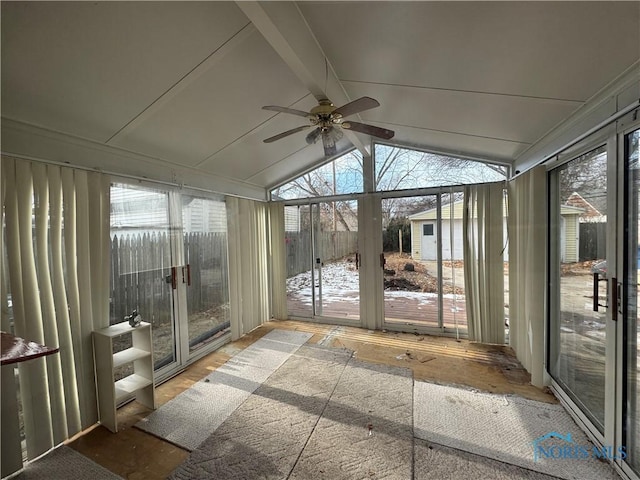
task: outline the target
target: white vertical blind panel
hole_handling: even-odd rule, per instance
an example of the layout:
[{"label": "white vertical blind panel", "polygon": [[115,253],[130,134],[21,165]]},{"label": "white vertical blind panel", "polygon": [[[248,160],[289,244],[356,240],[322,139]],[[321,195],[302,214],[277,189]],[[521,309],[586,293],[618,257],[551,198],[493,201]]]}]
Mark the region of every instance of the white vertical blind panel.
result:
[{"label": "white vertical blind panel", "polygon": [[[47,167],[43,164],[35,163],[32,165],[33,177],[35,213],[36,254],[37,272],[42,312],[42,324],[44,336],[44,344],[50,347],[59,347],[54,298],[49,268],[49,187],[47,179]],[[62,380],[61,364],[59,355],[53,355],[46,359],[47,375],[51,408],[52,430],[54,445],[62,442],[68,437]]]},{"label": "white vertical blind panel", "polygon": [[503,247],[504,229],[503,211],[504,189],[502,184],[487,184],[486,201],[486,215],[488,228],[486,229],[487,253],[486,258],[488,267],[487,278],[487,295],[490,300],[488,304],[490,309],[487,318],[491,319],[488,326],[488,336],[496,343],[503,344],[505,340],[504,311],[504,251]]},{"label": "white vertical blind panel", "polygon": [[78,390],[76,384],[76,369],[74,361],[74,351],[72,339],[66,288],[64,274],[62,232],[63,225],[62,218],[63,214],[62,207],[62,183],[60,167],[49,165],[48,169],[50,204],[49,212],[50,224],[51,274],[58,335],[58,344],[60,348],[59,356],[62,368],[64,395],[66,410],[67,432],[70,437],[82,430],[79,408]]},{"label": "white vertical blind panel", "polygon": [[271,250],[272,271],[271,280],[272,302],[272,316],[278,319],[284,319],[288,318],[286,291],[286,277],[287,273],[286,266],[285,231],[285,208],[283,203],[269,203],[269,210],[270,229],[271,240],[270,244]]},{"label": "white vertical blind panel", "polygon": [[366,195],[358,199],[358,223],[359,227],[358,238],[358,247],[360,254],[359,278],[360,308],[360,323],[362,328],[375,329],[382,329],[384,322],[384,305],[383,270],[380,264],[380,256],[382,252],[382,245],[380,241],[380,233],[382,229],[381,201],[373,195]]},{"label": "white vertical blind panel", "polygon": [[[0,390],[2,397],[1,401],[0,426],[0,445],[2,445],[0,463],[0,476],[5,477],[19,470],[22,466],[22,451],[21,447],[16,385],[13,365],[2,366],[0,371],[1,381]],[[8,292],[7,279],[8,260],[5,256],[4,243],[4,236],[10,233],[6,231],[4,221],[0,238],[0,253],[2,257],[0,264],[0,278],[2,305],[0,312],[0,325],[2,331],[10,331],[10,322],[8,312],[8,304],[6,300]],[[0,211],[4,211],[7,186],[7,173],[5,169],[9,164],[10,160],[2,159],[0,178],[1,191],[0,198],[1,206]],[[14,175],[9,179],[14,185],[15,177]],[[14,168],[13,160],[11,163],[11,172]]]},{"label": "white vertical blind panel", "polygon": [[[15,322],[16,332],[19,336],[43,344],[44,338],[40,298],[34,258],[32,224],[33,187],[30,162],[16,162],[17,206],[21,256],[22,283],[24,316],[23,322]],[[51,416],[49,408],[49,395],[45,359],[41,358],[18,364],[27,454],[29,459],[35,458],[53,447],[53,440],[51,428]]]},{"label": "white vertical blind panel", "polygon": [[105,230],[109,229],[109,222],[108,209],[105,213],[104,203],[108,203],[108,188],[105,194],[103,183],[103,176],[96,172],[87,172],[88,200],[88,221],[90,253],[90,274],[92,317],[92,329],[107,327],[109,323],[109,312],[108,297],[103,293],[108,290],[108,279],[105,275],[109,268],[110,252],[105,241]]},{"label": "white vertical blind panel", "polygon": [[259,306],[258,304],[259,313],[252,318],[252,329],[269,320],[270,316],[269,307],[269,275],[270,271],[269,260],[269,248],[267,223],[268,211],[266,203],[252,202],[255,211],[257,231],[255,236],[257,243],[257,261],[259,282],[258,286],[257,295],[259,299]]},{"label": "white vertical blind panel", "polygon": [[88,172],[76,170],[74,174],[76,194],[76,208],[77,212],[76,223],[76,236],[78,282],[80,305],[80,337],[82,364],[79,372],[82,377],[82,388],[85,407],[83,414],[83,427],[87,427],[96,423],[98,418],[93,355],[92,334],[94,326],[92,294],[91,229],[92,225],[89,206],[90,202],[88,179]]},{"label": "white vertical blind panel", "polygon": [[263,203],[229,197],[227,200],[228,214],[229,246],[229,269],[230,291],[231,325],[232,339],[236,339],[269,319],[268,264],[268,247],[266,225],[266,207]]},{"label": "white vertical blind panel", "polygon": [[510,342],[518,359],[531,375],[531,384],[540,387],[544,386],[544,310],[546,250],[546,170],[544,166],[539,166],[521,175],[509,183],[509,214],[510,264],[509,268]]},{"label": "white vertical blind panel", "polygon": [[257,250],[258,246],[256,236],[256,213],[248,200],[240,199],[240,224],[243,225],[243,231],[246,232],[241,241],[242,251],[241,263],[242,267],[241,274],[249,277],[242,283],[245,287],[243,294],[242,328],[242,335],[251,330],[253,322],[252,316],[258,309],[258,304],[259,300],[256,296],[259,286],[259,276],[251,273],[256,266],[257,258]]},{"label": "white vertical blind panel", "polygon": [[467,314],[468,332],[469,339],[475,339],[477,335],[477,330],[475,318],[476,312],[478,308],[478,295],[472,293],[477,289],[475,282],[477,268],[475,267],[476,257],[473,243],[477,235],[473,221],[475,217],[475,193],[470,187],[466,187],[464,194],[463,227],[463,253],[464,263],[465,293]]},{"label": "white vertical blind panel", "polygon": [[232,340],[238,339],[241,335],[240,316],[241,318],[241,290],[240,263],[240,249],[238,245],[240,238],[240,226],[238,220],[238,199],[234,197],[228,197],[226,201],[228,212],[228,240],[229,284],[230,318],[230,324]]},{"label": "white vertical blind panel", "polygon": [[503,233],[502,182],[469,186],[465,188],[463,231],[464,241],[464,268],[468,329],[469,339],[486,343],[504,343],[504,282],[502,240]]},{"label": "white vertical blind panel", "polygon": [[82,334],[80,324],[80,300],[77,271],[76,224],[76,199],[74,171],[68,168],[61,168],[63,196],[64,250],[66,263],[66,283],[68,299],[69,323],[73,345],[76,382],[79,395],[79,412],[82,429],[85,425],[83,412],[85,408],[83,393],[86,389],[82,375],[83,361]]}]

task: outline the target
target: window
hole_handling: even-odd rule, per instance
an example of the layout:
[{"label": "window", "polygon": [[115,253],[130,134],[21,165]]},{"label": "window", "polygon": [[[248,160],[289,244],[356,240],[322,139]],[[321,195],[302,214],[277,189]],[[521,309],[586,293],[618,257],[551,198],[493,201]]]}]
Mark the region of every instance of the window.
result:
[{"label": "window", "polygon": [[272,190],[271,195],[273,200],[288,200],[304,198],[312,198],[343,194],[363,193],[363,177],[362,156],[356,149],[279,187]]},{"label": "window", "polygon": [[434,234],[434,225],[432,224],[423,224],[423,235],[426,236],[433,236]]},{"label": "window", "polygon": [[459,158],[386,145],[375,144],[375,185],[377,191],[386,191],[484,183],[503,180],[507,178],[508,171],[506,166]]}]

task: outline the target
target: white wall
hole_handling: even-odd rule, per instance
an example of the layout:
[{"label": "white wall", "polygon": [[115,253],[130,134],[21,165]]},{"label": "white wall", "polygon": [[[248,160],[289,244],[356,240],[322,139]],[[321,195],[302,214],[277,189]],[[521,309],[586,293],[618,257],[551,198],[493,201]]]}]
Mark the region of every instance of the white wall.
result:
[{"label": "white wall", "polygon": [[[463,223],[462,219],[454,219],[452,228],[449,220],[442,220],[442,256],[443,260],[463,260]],[[414,222],[415,226],[413,230],[414,234],[418,234],[420,239],[420,252],[419,259],[433,261],[437,260],[437,226],[435,220],[423,220],[425,221]],[[434,236],[423,236],[423,224],[434,224]],[[503,244],[507,245],[507,221],[505,217],[503,226],[504,230]],[[508,247],[505,250],[505,261],[508,261]],[[453,235],[453,246],[451,241]]]}]

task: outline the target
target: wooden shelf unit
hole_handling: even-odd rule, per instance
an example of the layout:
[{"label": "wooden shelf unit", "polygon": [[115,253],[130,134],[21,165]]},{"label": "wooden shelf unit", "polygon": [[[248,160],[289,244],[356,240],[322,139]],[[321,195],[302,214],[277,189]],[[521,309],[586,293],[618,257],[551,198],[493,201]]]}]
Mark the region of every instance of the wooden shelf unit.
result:
[{"label": "wooden shelf unit", "polygon": [[[151,325],[143,321],[138,327],[132,327],[126,322],[107,327],[93,332],[94,356],[100,423],[114,433],[118,431],[117,413],[116,409],[118,404],[133,395],[137,401],[151,409],[156,409]],[[131,335],[131,347],[116,353],[112,349],[115,338]],[[115,369],[128,364],[133,364],[133,374],[116,381],[114,375]]]}]

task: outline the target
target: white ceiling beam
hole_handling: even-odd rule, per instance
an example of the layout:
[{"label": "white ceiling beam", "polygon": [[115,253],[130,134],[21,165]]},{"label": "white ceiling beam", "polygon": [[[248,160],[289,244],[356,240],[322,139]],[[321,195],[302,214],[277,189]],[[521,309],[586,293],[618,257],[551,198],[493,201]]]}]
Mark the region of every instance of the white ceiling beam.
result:
[{"label": "white ceiling beam", "polygon": [[[297,5],[293,2],[271,2],[237,1],[238,6],[292,71],[309,91],[318,100],[327,98],[339,106],[347,103],[351,100],[333,70]],[[370,154],[370,146],[365,144],[352,132],[345,130],[345,134],[354,146],[365,156]]]}]

